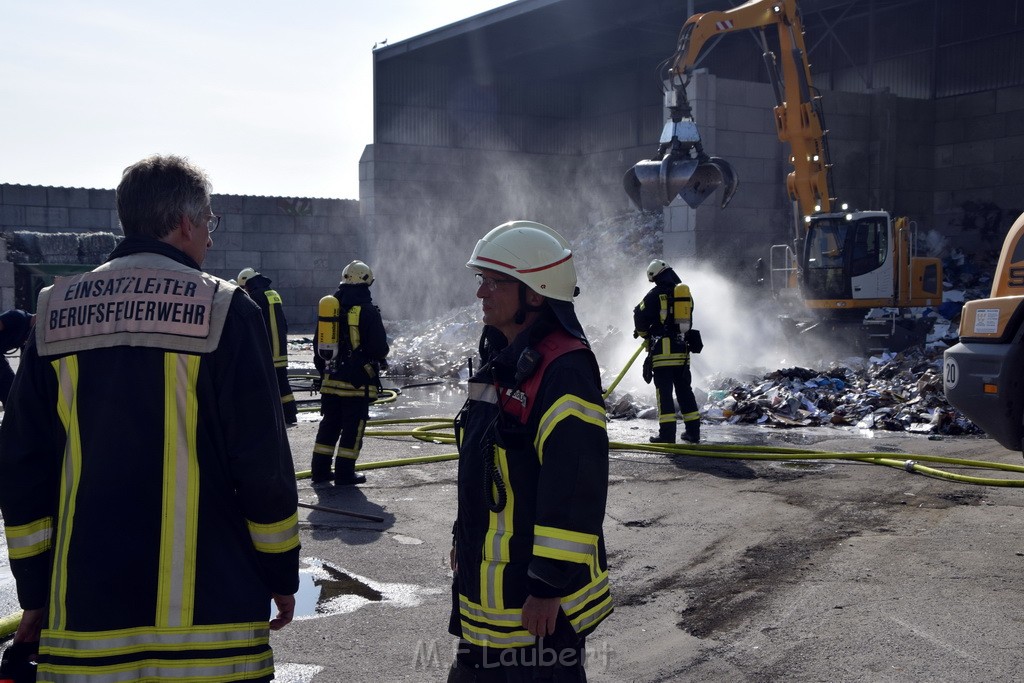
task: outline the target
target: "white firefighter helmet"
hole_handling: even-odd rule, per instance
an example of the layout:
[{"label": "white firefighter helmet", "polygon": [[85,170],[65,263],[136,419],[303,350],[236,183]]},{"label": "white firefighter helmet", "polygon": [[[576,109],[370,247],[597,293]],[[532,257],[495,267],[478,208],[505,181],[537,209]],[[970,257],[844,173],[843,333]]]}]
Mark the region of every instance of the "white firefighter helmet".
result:
[{"label": "white firefighter helmet", "polygon": [[358,260],[352,260],[344,269],[342,275],[342,284],[364,284],[369,285],[373,283],[374,279],[372,272],[369,266],[363,262]]},{"label": "white firefighter helmet", "polygon": [[655,278],[664,271],[669,268],[668,264],[663,260],[657,259],[652,260],[647,269],[647,277],[650,282],[654,282]]},{"label": "white firefighter helmet", "polygon": [[236,279],[237,285],[243,287],[245,286],[248,280],[261,274],[251,267],[246,267],[240,271]]},{"label": "white firefighter helmet", "polygon": [[508,222],[494,228],[479,240],[467,264],[471,268],[492,270],[506,274],[518,280],[540,295],[552,299],[571,303],[578,293],[576,272],[569,244],[552,228],[535,222],[519,220]]}]

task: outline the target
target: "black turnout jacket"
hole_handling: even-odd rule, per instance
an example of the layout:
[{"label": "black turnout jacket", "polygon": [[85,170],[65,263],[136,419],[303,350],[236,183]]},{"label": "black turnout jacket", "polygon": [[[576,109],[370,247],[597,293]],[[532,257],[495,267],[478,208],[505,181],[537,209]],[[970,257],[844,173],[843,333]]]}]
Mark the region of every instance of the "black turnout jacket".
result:
[{"label": "black turnout jacket", "polygon": [[274,671],[268,631],[271,593],[292,594],[297,590],[299,549],[296,482],[264,326],[258,307],[235,286],[205,273],[187,255],[159,241],[127,237],[95,271],[59,279],[40,294],[36,330],[25,351],[0,430],[0,502],[21,607],[49,609],[40,644],[39,680],[69,681],[88,674],[106,680],[266,680]]},{"label": "black turnout jacket", "polygon": [[[605,412],[596,360],[589,348],[544,319],[494,355],[469,381],[469,398],[457,420],[456,431],[459,441],[458,516],[453,530],[457,565],[455,585],[456,601],[449,630],[477,647],[510,648],[531,646],[535,640],[522,625],[522,608],[527,596],[561,597],[561,609],[578,636],[588,635],[612,610],[602,526],[607,495],[608,443]],[[539,354],[532,373],[523,373],[523,350],[528,346]],[[485,337],[503,344],[505,338],[485,332]]]},{"label": "black turnout jacket", "polygon": [[375,400],[378,395],[380,365],[390,351],[385,330],[379,309],[373,304],[368,284],[342,284],[333,295],[340,303],[340,329],[339,358],[333,372],[326,372],[326,362],[319,354],[318,334],[314,336],[314,365],[323,378],[321,393],[347,397],[364,397]]}]

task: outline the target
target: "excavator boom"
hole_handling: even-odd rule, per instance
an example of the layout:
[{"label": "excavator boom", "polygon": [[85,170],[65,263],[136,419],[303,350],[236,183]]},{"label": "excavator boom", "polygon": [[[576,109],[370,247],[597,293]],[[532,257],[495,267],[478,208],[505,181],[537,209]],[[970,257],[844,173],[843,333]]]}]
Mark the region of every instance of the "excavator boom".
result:
[{"label": "excavator boom", "polygon": [[[913,227],[883,211],[857,211],[837,203],[831,188],[830,165],[818,94],[814,89],[796,0],[751,0],[732,9],[695,14],[683,24],[674,54],[666,61],[663,77],[664,102],[669,114],[655,155],[634,165],[624,176],[624,186],[633,203],[643,211],[659,210],[680,197],[694,209],[721,187],[723,209],[737,190],[738,176],[726,160],[706,155],[685,89],[708,40],[741,30],[757,30],[775,99],[774,119],[779,139],[789,145],[791,169],[786,180],[789,197],[797,205],[802,232],[792,244],[772,247],[772,271],[785,273],[779,301],[802,301],[803,312],[823,322],[863,325],[865,310],[892,307],[899,310],[941,303],[941,265],[937,259],[917,257]],[[895,344],[897,321],[894,313],[888,333],[868,333]],[[778,52],[770,51],[766,34],[770,30],[777,39]],[[920,332],[916,325],[902,338],[910,340]],[[774,254],[782,255],[776,268]]]},{"label": "excavator boom", "polygon": [[[776,95],[775,120],[779,138],[790,144],[793,169],[787,180],[789,195],[799,203],[803,214],[831,210],[828,164],[823,132],[812,94],[810,69],[806,57],[802,28],[795,0],[752,0],[731,10],[707,12],[690,17],[681,30],[676,51],[669,60],[665,83],[665,102],[669,115],[656,153],[651,159],[641,161],[627,172],[624,181],[626,193],[640,210],[657,210],[679,197],[695,208],[719,188],[723,188],[722,208],[727,206],[738,186],[738,176],[727,160],[707,155],[704,151],[685,91],[694,67],[707,41],[711,38],[740,30],[776,28],[781,52],[780,60],[766,49],[765,58]],[[781,61],[782,74],[777,70]]]}]

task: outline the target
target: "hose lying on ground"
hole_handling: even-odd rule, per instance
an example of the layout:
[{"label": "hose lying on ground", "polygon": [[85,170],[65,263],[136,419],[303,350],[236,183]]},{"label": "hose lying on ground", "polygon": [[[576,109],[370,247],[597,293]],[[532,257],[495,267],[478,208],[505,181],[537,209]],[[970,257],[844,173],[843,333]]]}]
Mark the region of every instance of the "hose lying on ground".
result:
[{"label": "hose lying on ground", "polygon": [[[1024,487],[1024,479],[1007,479],[959,474],[920,464],[926,462],[1024,474],[1024,466],[923,454],[903,454],[901,459],[869,453],[823,451],[784,447],[735,445],[731,444],[637,444],[622,442],[610,442],[610,449],[620,451],[660,453],[673,456],[707,457],[724,459],[793,461],[802,460],[842,460],[874,464],[959,483],[1003,487]],[[392,437],[408,437],[440,444],[455,443],[451,418],[433,417],[417,417],[413,418],[370,420],[363,436]],[[356,470],[369,470],[456,460],[459,453],[446,453],[372,462],[357,463]],[[0,619],[0,639],[4,639],[16,631],[22,615],[18,612]],[[373,428],[418,423],[418,427],[405,430]],[[296,472],[296,479],[310,478],[310,470]]]}]

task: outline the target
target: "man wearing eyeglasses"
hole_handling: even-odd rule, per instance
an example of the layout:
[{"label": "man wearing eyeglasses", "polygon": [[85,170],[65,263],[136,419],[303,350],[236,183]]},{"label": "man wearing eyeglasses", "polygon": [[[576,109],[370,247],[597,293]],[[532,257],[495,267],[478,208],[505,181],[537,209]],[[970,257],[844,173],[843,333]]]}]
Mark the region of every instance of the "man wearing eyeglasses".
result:
[{"label": "man wearing eyeglasses", "polygon": [[482,367],[469,381],[469,398],[455,421],[459,448],[458,505],[451,556],[454,575],[450,632],[460,638],[458,656],[449,674],[449,683],[545,680],[566,683],[584,681],[585,638],[612,612],[602,526],[607,495],[608,442],[598,366],[571,303],[578,292],[571,248],[559,234],[547,226],[529,221],[514,221],[496,227],[478,242],[467,265],[475,271],[484,324],[480,346]]},{"label": "man wearing eyeglasses", "polygon": [[[116,192],[118,214],[125,237],[102,265],[90,272],[59,279],[39,294],[35,331],[24,352],[0,432],[0,497],[11,567],[24,613],[14,642],[39,644],[38,680],[150,680],[269,681],[275,672],[268,633],[291,622],[298,582],[297,492],[294,471],[260,310],[240,289],[200,270],[219,220],[210,210],[210,184],[204,172],[180,156],[153,156],[126,168]],[[278,614],[271,620],[271,599]]]}]

